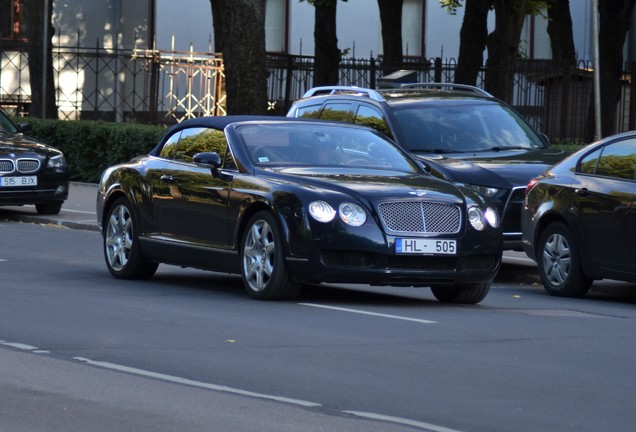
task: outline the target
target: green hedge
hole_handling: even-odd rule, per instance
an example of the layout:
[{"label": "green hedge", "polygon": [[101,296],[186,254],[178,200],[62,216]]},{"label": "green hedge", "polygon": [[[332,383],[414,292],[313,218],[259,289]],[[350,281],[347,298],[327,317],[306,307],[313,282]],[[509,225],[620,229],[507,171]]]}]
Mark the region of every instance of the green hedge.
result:
[{"label": "green hedge", "polygon": [[64,121],[14,117],[15,123],[30,123],[34,129],[27,134],[64,152],[66,158],[70,168],[71,180],[96,183],[104,169],[111,165],[129,160],[138,155],[146,154],[155,146],[166,131],[166,127],[128,123],[114,123],[99,121]]}]

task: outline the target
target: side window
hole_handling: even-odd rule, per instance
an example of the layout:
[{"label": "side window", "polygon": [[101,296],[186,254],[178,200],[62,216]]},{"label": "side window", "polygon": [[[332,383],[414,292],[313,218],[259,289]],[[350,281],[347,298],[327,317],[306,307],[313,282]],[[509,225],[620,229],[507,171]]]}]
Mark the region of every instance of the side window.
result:
[{"label": "side window", "polygon": [[636,140],[626,140],[608,145],[603,148],[602,153],[597,166],[596,174],[601,176],[631,180],[635,180],[636,166]]},{"label": "side window", "polygon": [[296,117],[302,118],[306,118],[317,119],[320,117],[320,110],[322,106],[320,103],[316,105],[312,105],[304,107],[298,108],[296,115]]},{"label": "side window", "polygon": [[182,131],[179,131],[170,136],[163,146],[160,152],[159,156],[163,158],[169,159],[173,159],[177,149],[176,145],[178,141]]},{"label": "side window", "polygon": [[227,142],[223,131],[206,128],[189,128],[176,133],[169,138],[164,145],[159,156],[169,159],[191,163],[194,155],[203,152],[215,152],[219,154],[223,161],[223,167],[229,169],[236,169],[236,164],[232,155],[228,148]]},{"label": "side window", "polygon": [[345,102],[335,102],[333,103],[326,103],[324,108],[319,118],[323,120],[328,120],[352,123],[352,116],[353,104]]},{"label": "side window", "polygon": [[381,112],[373,107],[365,105],[360,105],[357,110],[354,120],[354,123],[373,128],[374,129],[384,134],[393,139],[393,137],[386,121]]},{"label": "side window", "polygon": [[599,149],[587,155],[579,161],[578,172],[586,174],[595,174],[598,161],[601,151],[600,149]]},{"label": "side window", "polygon": [[174,160],[186,162],[191,162],[194,155],[200,152],[207,151],[207,145],[204,133],[207,129],[203,128],[190,128],[182,130],[182,131],[179,141],[177,144],[177,148],[173,155]]}]

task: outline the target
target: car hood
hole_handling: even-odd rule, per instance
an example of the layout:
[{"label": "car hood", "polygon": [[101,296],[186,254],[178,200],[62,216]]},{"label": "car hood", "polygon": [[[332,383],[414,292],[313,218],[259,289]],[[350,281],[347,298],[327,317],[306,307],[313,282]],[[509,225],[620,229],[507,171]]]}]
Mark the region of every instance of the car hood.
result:
[{"label": "car hood", "polygon": [[275,170],[281,178],[291,183],[320,191],[329,190],[359,197],[364,196],[368,199],[372,200],[420,198],[457,203],[465,201],[465,196],[457,187],[450,183],[424,174],[410,174],[401,172],[387,171],[376,172],[371,170],[357,169],[333,169],[327,168],[319,170],[315,168],[286,168]]},{"label": "car hood", "polygon": [[26,154],[31,154],[36,153],[50,155],[55,155],[60,153],[60,151],[54,148],[44,144],[34,139],[21,134],[17,134],[0,132],[0,154],[13,153],[17,155]]},{"label": "car hood", "polygon": [[436,171],[447,179],[461,183],[482,185],[500,188],[509,188],[527,185],[529,181],[566,157],[569,154],[559,149],[549,148],[532,150],[513,150],[467,153],[458,153],[443,155],[416,153],[415,157],[430,167],[432,172],[437,175]]}]

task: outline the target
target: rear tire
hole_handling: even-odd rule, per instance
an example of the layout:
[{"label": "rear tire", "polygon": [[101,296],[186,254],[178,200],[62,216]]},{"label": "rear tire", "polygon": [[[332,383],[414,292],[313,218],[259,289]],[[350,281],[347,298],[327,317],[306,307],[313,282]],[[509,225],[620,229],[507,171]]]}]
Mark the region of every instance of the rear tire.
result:
[{"label": "rear tire", "polygon": [[249,295],[256,299],[263,300],[278,300],[291,299],[297,296],[300,292],[302,285],[292,280],[286,268],[282,236],[275,220],[271,213],[264,211],[260,211],[251,218],[243,235],[240,253],[242,280]]},{"label": "rear tire", "polygon": [[158,264],[147,259],[142,253],[139,242],[138,233],[138,227],[132,205],[126,198],[121,197],[114,202],[108,211],[103,232],[103,247],[106,264],[109,271],[115,278],[126,279],[146,279],[152,277],[158,268]]},{"label": "rear tire", "polygon": [[539,274],[546,291],[553,296],[572,297],[580,297],[588,293],[593,280],[584,275],[579,257],[577,245],[571,232],[567,226],[561,222],[551,224],[541,233],[537,247],[537,261]]},{"label": "rear tire", "polygon": [[36,204],[35,206],[38,214],[49,215],[54,215],[58,214],[61,210],[62,202],[45,202],[47,203]]},{"label": "rear tire", "polygon": [[438,301],[445,303],[468,304],[476,304],[480,302],[485,298],[489,291],[491,286],[491,282],[485,282],[487,283],[467,284],[460,284],[448,287],[447,286],[431,287],[432,293]]}]

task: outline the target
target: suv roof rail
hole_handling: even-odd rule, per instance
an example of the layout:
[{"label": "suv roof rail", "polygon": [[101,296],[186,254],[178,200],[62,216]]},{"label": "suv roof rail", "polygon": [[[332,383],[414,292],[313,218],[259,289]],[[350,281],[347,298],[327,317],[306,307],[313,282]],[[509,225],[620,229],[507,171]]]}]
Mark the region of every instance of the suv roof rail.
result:
[{"label": "suv roof rail", "polygon": [[395,90],[422,89],[433,88],[440,89],[457,90],[470,92],[482,96],[489,97],[493,97],[493,95],[478,87],[470,85],[465,84],[445,83],[441,83],[434,82],[430,83],[413,83],[403,84],[397,89],[392,89]]},{"label": "suv roof rail", "polygon": [[312,88],[306,92],[302,97],[305,98],[325,94],[350,93],[354,93],[363,94],[373,100],[379,101],[383,101],[384,99],[378,91],[371,89],[361,87],[353,86],[321,86]]}]

